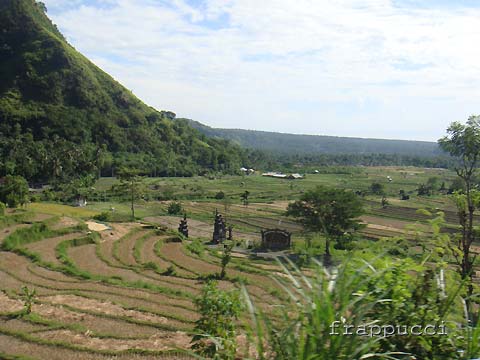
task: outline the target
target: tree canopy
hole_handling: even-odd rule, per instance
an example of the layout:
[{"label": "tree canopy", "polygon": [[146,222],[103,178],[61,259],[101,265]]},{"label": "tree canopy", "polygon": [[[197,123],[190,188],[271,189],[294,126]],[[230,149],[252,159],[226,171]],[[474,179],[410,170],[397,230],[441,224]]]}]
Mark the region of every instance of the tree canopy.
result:
[{"label": "tree canopy", "polygon": [[322,186],[317,187],[304,193],[299,200],[289,204],[287,210],[287,215],[294,217],[309,231],[323,233],[326,239],[326,243],[325,256],[330,257],[330,241],[338,241],[349,232],[357,230],[361,225],[358,219],[363,213],[363,204],[356,194],[349,190],[339,189]]}]

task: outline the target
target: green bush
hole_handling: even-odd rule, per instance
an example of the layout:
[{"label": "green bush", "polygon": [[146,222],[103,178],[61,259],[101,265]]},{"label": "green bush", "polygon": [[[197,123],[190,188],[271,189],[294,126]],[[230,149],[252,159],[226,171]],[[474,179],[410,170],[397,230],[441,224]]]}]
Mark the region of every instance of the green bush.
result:
[{"label": "green bush", "polygon": [[111,221],[111,219],[112,217],[110,212],[103,212],[99,214],[94,216],[93,219],[97,220],[98,221],[106,222]]},{"label": "green bush", "polygon": [[176,266],[170,265],[168,267],[162,274],[166,276],[174,276],[176,275],[176,271],[175,267]]},{"label": "green bush", "polygon": [[236,357],[236,322],[243,306],[240,301],[240,295],[237,290],[225,291],[219,289],[216,281],[208,281],[202,290],[202,294],[195,299],[195,305],[200,315],[200,319],[196,321],[196,325],[194,330],[195,334],[192,339],[192,347],[199,355],[214,359],[223,360],[234,360]]},{"label": "green bush", "polygon": [[198,239],[194,239],[194,240],[186,245],[187,250],[194,254],[199,255],[197,256],[202,256],[205,250],[205,248],[202,242]]},{"label": "green bush", "polygon": [[[287,276],[278,279],[292,300],[290,304],[282,308],[279,315],[273,321],[271,313],[265,314],[254,306],[244,287],[244,294],[252,319],[251,325],[248,331],[251,335],[251,341],[256,343],[256,358],[281,360],[294,359],[320,359],[324,360],[349,359],[471,359],[480,356],[480,322],[469,327],[463,316],[463,308],[460,296],[463,284],[459,284],[453,271],[446,274],[443,285],[436,275],[443,271],[441,267],[436,267],[416,264],[411,260],[395,260],[381,255],[370,263],[353,260],[347,261],[336,268],[326,268],[319,264],[315,276],[308,278],[289,261],[288,268],[280,262]],[[423,333],[419,335],[410,333],[399,336],[386,336],[382,333],[372,337],[368,333],[374,325],[385,331],[382,326],[406,326],[411,329],[417,324],[425,330],[427,325],[435,326],[437,334],[433,335]]]},{"label": "green bush", "polygon": [[3,183],[0,186],[0,201],[6,203],[10,208],[14,208],[20,205],[27,203],[29,190],[27,181],[21,176],[17,176],[7,175],[4,179]]},{"label": "green bush", "polygon": [[168,206],[167,210],[168,214],[175,215],[182,213],[183,209],[181,204],[182,203],[174,201],[176,202],[171,202]]}]

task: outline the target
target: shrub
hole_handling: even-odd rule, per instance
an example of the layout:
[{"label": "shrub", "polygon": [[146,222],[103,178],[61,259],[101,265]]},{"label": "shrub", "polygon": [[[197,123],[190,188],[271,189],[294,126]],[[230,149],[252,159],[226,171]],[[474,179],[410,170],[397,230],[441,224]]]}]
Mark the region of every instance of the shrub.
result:
[{"label": "shrub", "polygon": [[222,191],[220,191],[216,193],[215,198],[215,199],[220,200],[224,199],[225,197],[225,193]]},{"label": "shrub", "polygon": [[21,176],[16,176],[8,175],[4,178],[4,182],[0,186],[0,201],[6,203],[10,208],[14,208],[20,205],[24,205],[28,199],[28,192],[29,190],[27,181]]},{"label": "shrub", "polygon": [[155,263],[150,261],[151,262],[144,263],[143,266],[145,269],[152,270],[157,272],[161,271],[160,270],[159,266]]},{"label": "shrub", "polygon": [[370,189],[371,193],[378,195],[380,195],[384,194],[385,190],[385,188],[383,184],[381,183],[375,182],[371,184]]},{"label": "shrub", "polygon": [[196,321],[195,334],[192,339],[192,348],[200,355],[209,358],[221,360],[231,360],[235,359],[237,345],[236,342],[236,328],[235,321],[237,320],[242,308],[240,300],[240,295],[237,290],[225,291],[218,289],[217,281],[208,281],[204,287],[200,296],[195,299],[195,303],[197,310],[200,315],[200,319]]},{"label": "shrub", "polygon": [[[380,358],[391,359],[469,359],[479,355],[480,349],[478,343],[480,335],[479,324],[461,329],[467,322],[460,317],[463,311],[459,297],[463,284],[458,285],[449,277],[442,283],[435,273],[443,269],[417,264],[410,260],[397,261],[380,256],[371,263],[348,261],[336,268],[326,268],[318,264],[315,278],[308,278],[288,260],[290,271],[280,262],[287,276],[278,279],[292,300],[291,305],[284,307],[278,320],[272,321],[272,314],[264,314],[254,307],[244,287],[244,294],[252,318],[250,330],[251,340],[256,342],[257,359],[355,359]],[[376,324],[380,326],[401,325],[411,328],[417,324],[425,329],[430,324],[439,329],[444,321],[447,327],[446,332],[433,335],[416,335],[412,333],[400,336],[371,336],[367,333],[358,332],[362,327]],[[350,326],[356,330],[347,333],[345,325]],[[448,286],[451,281],[454,285]]]},{"label": "shrub", "polygon": [[168,276],[175,276],[176,274],[176,270],[174,266],[173,265],[169,265],[168,268],[161,274]]},{"label": "shrub", "polygon": [[103,212],[99,214],[94,216],[93,219],[97,220],[98,221],[107,222],[111,220],[111,217],[112,219],[111,213],[107,212]]},{"label": "shrub", "polygon": [[168,214],[175,215],[176,215],[180,214],[183,210],[181,203],[174,201],[176,202],[171,202],[168,206],[167,210]]},{"label": "shrub", "polygon": [[22,292],[21,296],[23,300],[24,304],[24,306],[23,313],[26,315],[30,314],[32,310],[32,306],[35,300],[36,296],[36,291],[34,288],[30,289],[26,286],[22,286]]},{"label": "shrub", "polygon": [[187,250],[194,254],[199,255],[197,256],[202,256],[205,250],[205,247],[204,247],[202,242],[198,239],[194,239],[193,241],[186,245]]}]

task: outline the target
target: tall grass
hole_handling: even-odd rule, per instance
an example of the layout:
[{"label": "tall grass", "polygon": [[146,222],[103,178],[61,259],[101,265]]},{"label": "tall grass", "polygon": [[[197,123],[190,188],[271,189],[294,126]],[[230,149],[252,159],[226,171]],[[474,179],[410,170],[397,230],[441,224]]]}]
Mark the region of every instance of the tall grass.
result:
[{"label": "tall grass", "polygon": [[[247,326],[250,342],[255,344],[255,349],[246,349],[244,358],[285,360],[290,359],[319,360],[358,359],[470,359],[480,355],[480,324],[470,328],[458,315],[462,312],[458,305],[463,284],[457,284],[442,301],[432,294],[435,290],[428,270],[417,264],[413,267],[385,266],[378,269],[365,262],[359,267],[360,261],[349,261],[334,269],[328,269],[317,263],[315,276],[306,277],[294,264],[288,263],[289,270],[281,261],[286,280],[277,280],[279,285],[290,298],[290,304],[278,306],[279,321],[269,309],[268,314],[259,310],[251,300],[244,287],[244,294],[251,318]],[[402,335],[386,336],[382,333],[376,336],[369,336],[355,330],[374,325],[411,325],[416,323],[422,325],[444,321],[450,326],[447,335]],[[409,283],[400,282],[398,288],[394,290],[396,275]],[[351,335],[346,335],[343,324],[352,325]],[[419,290],[418,285],[429,291]]]}]

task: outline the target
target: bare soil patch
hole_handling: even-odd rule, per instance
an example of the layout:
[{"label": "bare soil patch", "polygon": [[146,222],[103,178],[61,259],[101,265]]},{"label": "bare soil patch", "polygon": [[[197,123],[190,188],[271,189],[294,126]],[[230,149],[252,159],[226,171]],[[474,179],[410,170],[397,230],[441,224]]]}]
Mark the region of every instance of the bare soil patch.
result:
[{"label": "bare soil patch", "polygon": [[59,346],[43,345],[29,341],[22,340],[13,336],[5,335],[0,334],[0,352],[31,357],[37,359],[62,360],[114,360],[147,360],[170,359],[190,359],[192,358],[185,355],[168,355],[166,354],[161,356],[157,355],[125,354],[120,354],[115,356],[98,354],[87,352],[83,352],[72,350]]},{"label": "bare soil patch", "polygon": [[63,216],[59,218],[58,222],[51,226],[51,228],[56,230],[71,227],[73,227],[79,224],[79,221],[75,219],[70,217]]},{"label": "bare soil patch", "polygon": [[62,295],[49,296],[40,298],[42,301],[58,305],[68,305],[74,308],[91,312],[104,314],[119,317],[125,317],[157,324],[167,324],[170,320],[159,315],[133,310],[129,310],[111,302],[85,298],[77,295]]},{"label": "bare soil patch", "polygon": [[67,240],[71,240],[82,236],[82,233],[72,233],[66,235],[50,238],[44,239],[40,241],[28,244],[26,246],[27,249],[35,253],[39,254],[44,261],[54,264],[58,265],[62,264],[58,260],[56,256],[55,247],[60,243]]},{"label": "bare soil patch", "polygon": [[[157,293],[147,290],[128,288],[112,285],[103,284],[96,282],[85,280],[81,282],[72,284],[67,282],[59,282],[58,279],[72,279],[62,273],[52,272],[56,276],[50,280],[38,276],[28,271],[27,267],[30,266],[37,271],[40,267],[33,265],[25,258],[12,253],[4,252],[0,252],[0,269],[8,273],[13,269],[16,276],[22,284],[34,286],[39,290],[39,288],[45,288],[60,291],[64,290],[77,291],[97,292],[132,298],[137,298],[145,301],[149,301],[153,304],[170,304],[174,306],[183,306],[188,308],[192,306],[191,301],[186,299],[172,298],[163,294]],[[18,290],[17,286],[15,289]]]},{"label": "bare soil patch", "polygon": [[125,236],[118,240],[117,239],[118,245],[118,259],[122,264],[127,265],[133,265],[131,266],[138,265],[136,261],[133,254],[135,245],[137,241],[144,236],[145,236],[149,233],[146,231],[139,231],[129,236]]},{"label": "bare soil patch", "polygon": [[110,229],[107,225],[95,222],[90,220],[85,222],[89,230],[94,231],[100,232],[108,230],[110,230]]},{"label": "bare soil patch", "polygon": [[2,243],[5,238],[18,229],[23,228],[29,227],[31,225],[23,224],[18,224],[0,230],[0,243]]},{"label": "bare soil patch", "polygon": [[93,274],[108,276],[118,276],[125,280],[132,282],[142,281],[160,286],[167,287],[184,291],[189,292],[191,289],[182,285],[178,284],[167,283],[159,279],[161,278],[155,279],[147,278],[132,270],[114,267],[112,267],[103,262],[96,256],[95,245],[91,244],[92,245],[86,245],[70,248],[68,252],[69,256],[79,268],[87,271]]},{"label": "bare soil patch", "polygon": [[66,342],[72,344],[97,350],[124,351],[131,349],[140,349],[157,351],[161,351],[176,348],[187,348],[192,338],[183,332],[160,332],[152,336],[148,339],[143,340],[127,339],[115,339],[91,337],[85,334],[75,333],[69,330],[54,330],[38,334],[38,336],[44,339]]}]

